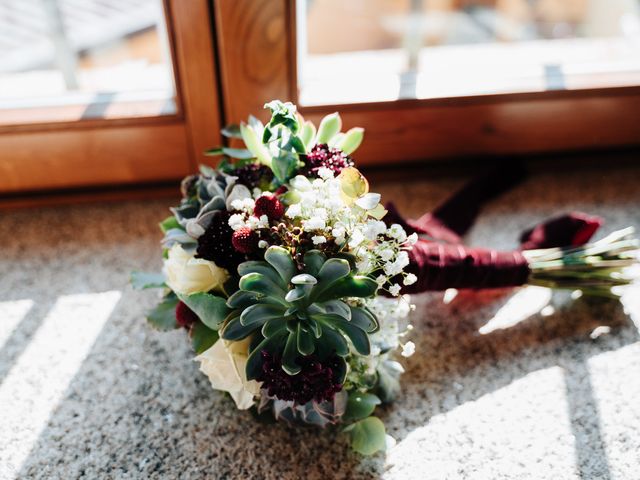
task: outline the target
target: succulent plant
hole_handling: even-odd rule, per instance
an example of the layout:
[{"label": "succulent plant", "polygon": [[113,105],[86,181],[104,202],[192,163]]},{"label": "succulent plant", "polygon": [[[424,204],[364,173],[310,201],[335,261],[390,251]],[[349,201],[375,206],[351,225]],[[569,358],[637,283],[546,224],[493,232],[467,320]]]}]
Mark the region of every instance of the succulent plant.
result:
[{"label": "succulent plant", "polygon": [[289,252],[284,247],[272,246],[265,253],[265,261],[250,261],[240,264],[237,272],[241,275],[239,290],[228,299],[227,306],[233,310],[226,320],[221,332],[222,339],[236,341],[253,335],[247,366],[247,379],[258,379],[261,375],[263,364],[263,352],[268,352],[281,359],[282,369],[289,375],[298,375],[302,370],[299,358],[314,355],[319,359],[337,356],[340,360],[340,383],[345,379],[346,365],[344,359],[350,352],[350,344],[361,356],[370,354],[369,334],[375,332],[379,327],[376,317],[365,308],[348,304],[343,299],[357,297],[363,298],[374,295],[377,289],[377,283],[368,277],[355,275],[352,269],[353,259],[346,253],[343,258],[328,258],[318,250],[309,250],[304,257],[305,272],[299,274]]},{"label": "succulent plant", "polygon": [[244,185],[235,182],[233,178],[223,173],[217,172],[207,167],[202,167],[200,175],[188,177],[182,186],[183,197],[179,206],[171,209],[173,216],[163,222],[163,228],[165,235],[162,244],[166,249],[179,242],[186,250],[192,250],[196,248],[199,237],[203,235],[217,213],[230,210],[230,204],[234,199],[251,196],[249,189]]}]

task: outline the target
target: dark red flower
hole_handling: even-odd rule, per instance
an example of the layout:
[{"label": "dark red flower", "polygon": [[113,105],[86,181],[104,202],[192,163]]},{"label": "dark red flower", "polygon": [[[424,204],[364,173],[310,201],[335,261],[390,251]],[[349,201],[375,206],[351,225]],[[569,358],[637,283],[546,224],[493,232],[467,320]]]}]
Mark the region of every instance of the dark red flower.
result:
[{"label": "dark red flower", "polygon": [[245,254],[249,254],[255,252],[258,246],[259,239],[257,233],[248,227],[241,227],[233,233],[232,238],[232,242],[233,246],[237,251]]},{"label": "dark red flower", "polygon": [[339,149],[334,147],[329,147],[325,144],[321,144],[313,147],[311,151],[306,155],[305,164],[302,174],[306,176],[318,176],[318,172],[319,168],[324,167],[330,169],[336,176],[344,169],[348,167],[352,167],[354,163],[350,156]]},{"label": "dark red flower", "polygon": [[270,396],[286,401],[291,400],[299,404],[304,404],[312,400],[321,401],[331,401],[336,393],[342,390],[342,384],[338,381],[340,376],[342,361],[338,356],[334,355],[322,360],[314,355],[300,357],[297,362],[302,369],[300,373],[293,375],[287,374],[282,368],[281,357],[270,353],[262,350],[262,371],[258,379],[262,384],[262,388],[267,390]]},{"label": "dark red flower", "polygon": [[196,253],[196,257],[212,261],[218,266],[226,269],[233,273],[236,272],[239,264],[246,260],[245,256],[236,250],[232,244],[232,239],[233,231],[228,224],[230,214],[226,211],[220,211],[215,214],[205,232],[205,233],[198,238],[198,244]]},{"label": "dark red flower", "polygon": [[254,209],[254,215],[259,218],[263,215],[265,215],[271,220],[279,220],[283,215],[285,210],[284,206],[276,196],[272,195],[263,195],[256,199]]},{"label": "dark red flower", "polygon": [[176,307],[175,311],[176,319],[178,326],[183,328],[190,329],[191,325],[199,320],[198,316],[183,302],[179,301]]},{"label": "dark red flower", "polygon": [[237,169],[232,175],[238,177],[237,183],[242,184],[251,189],[257,187],[262,183],[269,183],[273,178],[273,174],[270,168],[264,165],[256,164],[249,164]]}]

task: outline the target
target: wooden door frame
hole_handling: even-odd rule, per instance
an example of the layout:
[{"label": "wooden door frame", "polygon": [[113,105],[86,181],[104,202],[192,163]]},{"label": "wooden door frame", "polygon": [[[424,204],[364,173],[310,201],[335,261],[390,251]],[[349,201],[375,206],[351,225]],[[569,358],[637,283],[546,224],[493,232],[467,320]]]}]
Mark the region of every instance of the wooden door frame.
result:
[{"label": "wooden door frame", "polygon": [[134,118],[7,126],[0,129],[0,194],[9,194],[17,192],[65,189],[93,186],[132,184],[176,180],[193,171],[204,158],[202,152],[207,148],[220,143],[220,111],[215,53],[209,0],[163,0],[175,79],[178,112],[174,115],[145,118]]},{"label": "wooden door frame", "polygon": [[[323,115],[339,110],[346,128],[361,126],[366,130],[366,140],[358,151],[358,162],[365,165],[474,156],[524,154],[635,146],[640,145],[640,86],[629,87],[537,92],[420,100],[403,100],[375,103],[303,107],[299,110],[306,117],[318,122]],[[265,117],[262,107],[265,102],[275,98],[298,102],[295,0],[214,0],[221,83],[226,123],[238,123],[251,114]]]}]

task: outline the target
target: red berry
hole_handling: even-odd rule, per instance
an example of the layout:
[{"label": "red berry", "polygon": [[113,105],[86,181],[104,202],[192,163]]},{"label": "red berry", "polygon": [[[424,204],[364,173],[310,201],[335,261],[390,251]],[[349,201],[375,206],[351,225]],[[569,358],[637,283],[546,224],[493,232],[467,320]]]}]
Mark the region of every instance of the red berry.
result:
[{"label": "red berry", "polygon": [[278,220],[283,216],[285,209],[283,205],[275,195],[264,195],[256,198],[254,209],[254,215],[259,218],[263,215],[265,215],[271,220]]},{"label": "red berry", "polygon": [[179,327],[185,328],[189,329],[191,325],[199,320],[198,316],[184,303],[181,301],[179,301],[175,308],[176,321]]},{"label": "red berry", "polygon": [[257,248],[259,239],[257,233],[248,227],[241,227],[233,233],[232,240],[232,244],[235,249],[239,252],[246,254],[253,253]]}]

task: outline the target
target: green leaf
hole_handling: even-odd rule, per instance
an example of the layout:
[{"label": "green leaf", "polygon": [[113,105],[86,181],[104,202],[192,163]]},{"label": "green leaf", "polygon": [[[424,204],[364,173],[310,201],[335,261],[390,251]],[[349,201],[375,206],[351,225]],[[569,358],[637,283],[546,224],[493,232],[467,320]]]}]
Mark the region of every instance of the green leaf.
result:
[{"label": "green leaf", "polygon": [[319,250],[313,249],[315,250],[310,250],[305,253],[304,257],[305,271],[317,278],[321,268],[326,260],[326,256]]},{"label": "green leaf", "polygon": [[253,325],[255,327],[262,326],[267,321],[273,319],[284,319],[285,315],[285,308],[279,305],[263,304],[255,304],[242,311],[240,318],[240,322],[245,326]]},{"label": "green leaf", "polygon": [[285,347],[283,352],[282,363],[282,367],[285,372],[290,375],[296,375],[301,371],[301,367],[295,362],[298,356],[297,341],[297,335],[294,333],[289,333]]},{"label": "green leaf", "polygon": [[370,393],[352,392],[349,396],[345,413],[342,418],[346,421],[351,420],[359,420],[370,416],[378,405],[382,403],[380,399],[375,395]]},{"label": "green leaf", "polygon": [[314,352],[315,348],[313,336],[310,332],[303,328],[303,326],[299,323],[298,323],[296,336],[297,335],[296,342],[297,340],[297,349],[300,354],[307,356]]},{"label": "green leaf", "polygon": [[247,360],[246,370],[247,380],[255,380],[260,374],[262,370],[262,351],[266,350],[267,351],[272,352],[281,348],[281,345],[287,333],[286,329],[282,329],[277,333],[270,337],[266,338],[253,349]]},{"label": "green leaf", "polygon": [[283,302],[285,302],[284,297],[286,293],[282,287],[281,287],[264,274],[254,272],[244,275],[239,282],[239,288],[244,291],[254,292],[263,295],[271,297],[275,299],[279,299]]},{"label": "green leaf", "polygon": [[272,159],[271,167],[274,174],[278,180],[282,183],[286,182],[293,174],[297,168],[298,159],[296,155],[290,151],[280,150],[279,154]]},{"label": "green leaf", "polygon": [[296,273],[296,268],[293,260],[288,250],[282,247],[276,246],[271,246],[266,250],[264,257],[267,262],[278,272],[285,284],[289,284],[292,278]]},{"label": "green leaf", "polygon": [[151,273],[145,272],[133,271],[130,275],[130,282],[133,288],[139,290],[153,288],[162,288],[166,286],[165,282],[165,278],[163,274],[159,273]]},{"label": "green leaf", "polygon": [[265,323],[261,331],[265,338],[271,337],[282,330],[284,330],[286,326],[286,322],[281,319],[272,318]]},{"label": "green leaf", "polygon": [[216,147],[215,148],[207,149],[202,153],[206,156],[216,156],[223,155],[223,147]]},{"label": "green leaf", "polygon": [[230,311],[226,304],[227,301],[223,298],[206,293],[196,293],[189,295],[181,295],[180,298],[200,319],[206,326],[212,329],[217,330],[228,315]]},{"label": "green leaf", "polygon": [[305,151],[305,146],[301,139],[297,136],[296,135],[292,135],[289,140],[286,146],[292,149],[297,153],[299,154],[303,154],[307,151]]},{"label": "green leaf", "polygon": [[341,150],[348,155],[352,153],[359,147],[362,142],[364,134],[364,129],[359,127],[355,127],[346,132],[345,134],[336,145]]},{"label": "green leaf", "polygon": [[165,233],[169,230],[174,229],[182,229],[181,225],[179,223],[175,217],[175,216],[171,215],[163,220],[163,221],[159,223],[159,226],[162,232]]},{"label": "green leaf", "polygon": [[318,274],[319,281],[312,291],[311,296],[311,300],[318,300],[322,298],[325,300],[331,298],[338,298],[338,296],[326,297],[324,294],[343,278],[347,277],[350,273],[350,265],[346,260],[337,258],[332,258],[323,263]]},{"label": "green leaf", "polygon": [[160,304],[159,304],[147,314],[147,319],[152,326],[157,329],[163,331],[167,331],[178,328],[177,322],[176,321],[175,310],[178,303],[178,299],[175,295],[171,294],[164,298]]},{"label": "green leaf", "polygon": [[351,321],[363,330],[368,333],[373,333],[378,330],[379,326],[376,317],[369,311],[363,308],[357,307],[349,307],[351,310]]},{"label": "green leaf", "polygon": [[200,354],[207,350],[218,340],[219,336],[217,331],[210,329],[201,322],[195,322],[191,328],[190,333],[193,348],[197,354]]},{"label": "green leaf", "polygon": [[263,108],[269,108],[272,112],[272,116],[268,127],[274,127],[278,125],[282,125],[289,129],[294,135],[299,129],[298,117],[295,106],[289,102],[284,103],[279,100],[274,100],[265,104]]},{"label": "green leaf", "polygon": [[385,450],[386,446],[386,434],[383,422],[378,418],[373,416],[361,420],[351,425],[344,430],[350,434],[352,447],[355,451],[363,455],[371,455],[379,451]]},{"label": "green leaf", "polygon": [[313,143],[316,133],[316,128],[314,124],[310,121],[306,121],[303,126],[302,131],[300,137],[305,146],[305,149],[308,153],[314,145]]},{"label": "green leaf", "polygon": [[337,112],[335,112],[324,117],[321,122],[318,131],[316,139],[316,144],[327,144],[335,135],[339,133],[342,126],[341,118]]},{"label": "green leaf", "polygon": [[378,287],[377,283],[369,277],[361,276],[349,276],[339,280],[332,285],[315,300],[319,302],[337,298],[350,297],[355,297],[366,298],[374,295]]},{"label": "green leaf", "polygon": [[227,299],[227,306],[231,308],[238,309],[244,309],[256,303],[258,295],[253,292],[249,292],[238,290]]},{"label": "green leaf", "polygon": [[247,149],[223,147],[223,153],[228,156],[233,158],[240,159],[244,160],[254,158],[253,153]]},{"label": "green leaf", "polygon": [[238,266],[238,272],[240,276],[243,276],[250,273],[260,273],[266,276],[284,289],[288,287],[287,283],[283,281],[283,280],[275,269],[266,261],[245,261]]},{"label": "green leaf", "polygon": [[341,330],[344,334],[348,336],[357,352],[363,355],[370,355],[370,343],[368,335],[359,327],[350,322],[339,317],[333,321],[334,325]]},{"label": "green leaf", "polygon": [[232,341],[236,341],[244,339],[256,330],[256,326],[252,325],[244,326],[240,321],[240,314],[234,316],[227,321],[221,330],[221,337],[226,340]]},{"label": "green leaf", "polygon": [[253,156],[257,158],[262,163],[268,166],[271,166],[271,157],[267,148],[263,145],[256,132],[253,128],[243,123],[240,126],[242,138],[248,150],[252,152]]},{"label": "green leaf", "polygon": [[222,135],[228,138],[242,138],[242,135],[240,130],[240,126],[235,124],[231,124],[226,126],[221,130]]},{"label": "green leaf", "polygon": [[349,350],[347,342],[341,333],[333,329],[330,326],[324,325],[322,327],[322,334],[320,338],[322,342],[329,346],[331,350],[334,350],[337,355],[342,356],[346,356],[349,352]]}]

